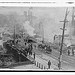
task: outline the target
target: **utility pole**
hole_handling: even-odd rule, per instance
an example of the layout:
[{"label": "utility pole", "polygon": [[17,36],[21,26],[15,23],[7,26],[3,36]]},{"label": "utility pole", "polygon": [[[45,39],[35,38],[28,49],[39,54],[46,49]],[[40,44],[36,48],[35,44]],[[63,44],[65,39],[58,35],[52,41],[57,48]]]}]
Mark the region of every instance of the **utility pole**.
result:
[{"label": "utility pole", "polygon": [[71,41],[70,41],[72,44],[72,40],[75,34],[74,29],[75,31],[75,7],[72,7],[72,19],[70,29],[70,36],[71,40],[70,38]]},{"label": "utility pole", "polygon": [[14,26],[14,45],[15,43],[15,24]]},{"label": "utility pole", "polygon": [[28,19],[28,22],[29,20],[31,27],[32,25],[32,21],[33,17],[34,17],[32,12],[33,8],[31,7],[29,7],[27,15]]},{"label": "utility pole", "polygon": [[[44,43],[44,27],[42,23],[44,22],[42,21],[40,21],[39,25],[40,35],[43,35],[41,36],[42,38],[42,43]],[[42,31],[41,32],[41,30],[42,30]]]},{"label": "utility pole", "polygon": [[73,6],[72,13],[72,26],[74,26],[74,18],[75,18],[74,14],[74,10],[75,8]]},{"label": "utility pole", "polygon": [[67,16],[69,12],[67,7],[65,17],[64,21],[60,21],[60,22],[64,22],[63,27],[62,31],[63,30],[62,34],[62,38],[60,46],[60,50],[59,61],[58,65],[59,69],[61,69],[61,65],[62,53],[63,44],[64,38],[65,26],[68,21],[67,20]]},{"label": "utility pole", "polygon": [[44,25],[42,23],[42,27],[43,35],[43,44],[45,40],[44,39]]}]

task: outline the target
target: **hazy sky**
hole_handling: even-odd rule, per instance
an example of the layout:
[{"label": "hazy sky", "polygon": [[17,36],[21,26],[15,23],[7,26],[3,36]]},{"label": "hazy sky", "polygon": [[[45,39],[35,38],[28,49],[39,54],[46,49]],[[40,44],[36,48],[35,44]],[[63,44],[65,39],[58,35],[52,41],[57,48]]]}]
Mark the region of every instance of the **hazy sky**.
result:
[{"label": "hazy sky", "polygon": [[[59,29],[63,26],[63,23],[60,23],[60,21],[64,20],[65,12],[66,12],[66,8],[64,7],[34,7],[31,11],[33,12],[33,15],[37,16],[40,20],[40,18],[44,18],[44,32],[45,38],[49,39],[51,42],[53,39],[53,37],[56,33],[57,35],[62,33],[62,30]],[[25,12],[23,11],[26,11],[30,8],[24,7],[0,7],[0,14],[8,14],[12,12],[16,12],[21,15]],[[70,12],[69,11],[68,20],[71,21],[71,17],[72,13],[71,15],[72,9],[73,8],[68,8]],[[68,27],[69,22],[67,25],[67,29],[66,33],[68,33],[69,25]]]}]

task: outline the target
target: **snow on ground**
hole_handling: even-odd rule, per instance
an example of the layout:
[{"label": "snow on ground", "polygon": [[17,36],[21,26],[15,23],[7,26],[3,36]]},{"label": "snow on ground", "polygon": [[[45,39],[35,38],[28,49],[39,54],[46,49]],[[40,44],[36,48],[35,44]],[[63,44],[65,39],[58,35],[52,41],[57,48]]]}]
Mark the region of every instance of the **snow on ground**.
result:
[{"label": "snow on ground", "polygon": [[[51,57],[50,56],[40,52],[41,53],[36,54],[35,58],[36,64],[22,65],[11,68],[11,69],[15,69],[26,70],[50,70],[48,71],[54,70],[58,71],[59,70],[58,67],[58,60],[55,59]],[[69,64],[70,63],[62,62],[62,67],[61,71],[74,71],[75,69],[75,67],[74,67]],[[52,68],[48,69],[48,63],[49,59],[51,62],[51,67]],[[31,57],[27,57],[32,61],[34,61],[33,56],[33,55]],[[38,62],[38,67],[37,65]],[[40,63],[40,68],[39,66]],[[43,65],[43,69],[42,67]]]},{"label": "snow on ground", "polygon": [[[27,65],[14,67],[14,69],[19,69],[32,70],[37,70],[35,69],[39,70],[50,70],[48,71],[54,70],[59,71],[57,64],[58,64],[58,60],[54,59],[53,58],[49,56],[44,54],[45,53],[39,53],[41,54],[36,54],[35,61],[36,61],[36,65],[34,64]],[[75,71],[75,67],[71,66],[67,63],[66,62],[62,62],[62,67],[61,71]],[[51,67],[52,68],[48,69],[48,63],[49,59],[51,62]],[[39,68],[39,64],[40,62],[40,66],[44,65],[43,66],[43,69],[40,68],[42,67]],[[37,61],[38,63],[38,68],[37,65]],[[31,57],[33,58],[33,54]],[[45,66],[45,69],[44,68]]]},{"label": "snow on ground", "polygon": [[[23,69],[27,70],[55,70],[53,69],[57,70],[58,69],[56,65],[54,65],[53,61],[55,61],[55,60],[43,54],[41,55],[36,55],[35,59],[36,63],[36,64],[23,65],[14,67],[11,69],[18,69],[25,70]],[[48,61],[51,60],[51,67],[52,68],[48,69]],[[33,54],[30,58],[32,57],[33,59]],[[37,65],[38,62],[38,67]],[[40,63],[40,68],[39,66]],[[42,67],[43,65],[43,69]],[[45,69],[44,68],[45,66]]]},{"label": "snow on ground", "polygon": [[31,69],[29,70],[34,69],[40,69],[33,64],[29,64],[31,65],[24,65],[15,67],[12,69],[22,69],[20,70],[24,69],[26,70],[29,69],[27,70]]},{"label": "snow on ground", "polygon": [[[66,60],[62,60],[61,67],[63,68],[60,70],[65,71],[75,71],[75,66],[74,61],[75,63],[75,57],[73,55],[72,57],[70,56],[63,55],[63,59],[64,59]],[[36,54],[36,58],[37,56],[41,58],[46,61],[49,61],[49,59],[52,63],[51,67],[55,70],[58,70],[58,60],[54,58],[53,57],[54,54],[53,53],[51,54],[47,54],[37,50],[35,51],[37,55]],[[57,56],[57,53],[55,53],[55,57],[56,55]],[[57,58],[57,57],[56,57],[56,58]]]},{"label": "snow on ground", "polygon": [[51,68],[49,70],[55,70],[53,69],[58,70],[57,65],[56,66],[57,61],[54,59],[44,54],[40,55],[36,55],[35,60],[37,62],[44,66],[46,66],[44,67],[48,70],[48,62],[50,59],[51,63]]}]

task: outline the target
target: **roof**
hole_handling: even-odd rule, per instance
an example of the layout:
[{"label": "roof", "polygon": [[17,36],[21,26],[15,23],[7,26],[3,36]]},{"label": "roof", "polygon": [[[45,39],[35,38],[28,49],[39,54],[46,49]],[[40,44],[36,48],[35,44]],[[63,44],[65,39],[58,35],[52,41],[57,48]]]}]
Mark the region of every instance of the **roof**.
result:
[{"label": "roof", "polygon": [[31,43],[36,43],[36,41],[31,39],[28,39],[28,42]]},{"label": "roof", "polygon": [[33,37],[28,36],[26,39],[28,39],[28,42],[31,42],[36,43],[38,41]]},{"label": "roof", "polygon": [[75,45],[71,45],[66,48],[70,49],[72,49],[70,48],[75,49]]}]

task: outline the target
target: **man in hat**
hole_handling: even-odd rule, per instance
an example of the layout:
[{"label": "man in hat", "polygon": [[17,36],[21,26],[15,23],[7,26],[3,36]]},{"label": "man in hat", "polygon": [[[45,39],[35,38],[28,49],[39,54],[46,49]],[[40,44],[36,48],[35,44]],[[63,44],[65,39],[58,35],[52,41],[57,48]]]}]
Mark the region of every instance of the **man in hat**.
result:
[{"label": "man in hat", "polygon": [[48,69],[50,69],[51,63],[49,59],[48,64]]},{"label": "man in hat", "polygon": [[34,57],[34,61],[35,59],[35,51],[33,55]]},{"label": "man in hat", "polygon": [[70,51],[68,49],[68,55],[70,55]]}]

